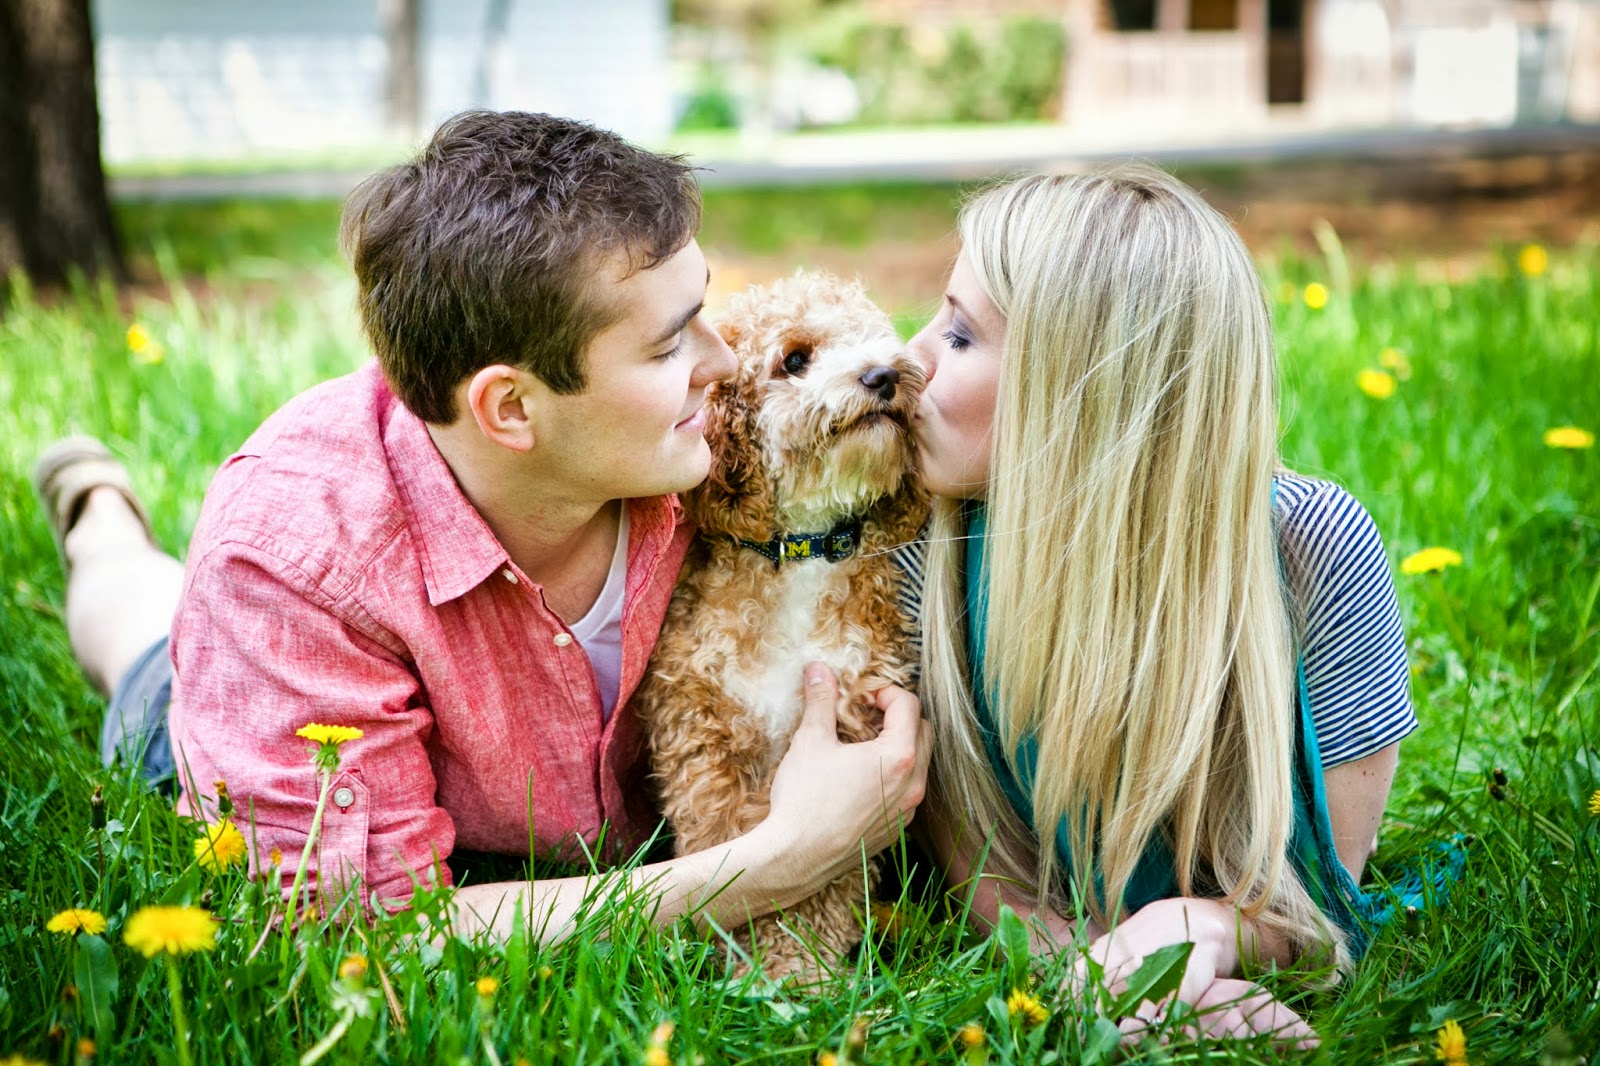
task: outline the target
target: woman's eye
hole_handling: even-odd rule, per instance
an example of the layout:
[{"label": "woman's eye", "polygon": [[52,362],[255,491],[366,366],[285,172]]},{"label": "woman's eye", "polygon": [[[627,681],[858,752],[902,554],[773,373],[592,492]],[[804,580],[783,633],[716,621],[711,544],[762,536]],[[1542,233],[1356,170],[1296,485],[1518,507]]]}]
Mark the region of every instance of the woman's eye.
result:
[{"label": "woman's eye", "polygon": [[952,350],[959,351],[968,347],[971,342],[969,337],[955,330],[945,330],[941,335]]},{"label": "woman's eye", "polygon": [[787,353],[782,361],[781,366],[783,373],[789,376],[797,376],[803,373],[808,367],[812,353],[809,348],[802,347],[791,350]]}]

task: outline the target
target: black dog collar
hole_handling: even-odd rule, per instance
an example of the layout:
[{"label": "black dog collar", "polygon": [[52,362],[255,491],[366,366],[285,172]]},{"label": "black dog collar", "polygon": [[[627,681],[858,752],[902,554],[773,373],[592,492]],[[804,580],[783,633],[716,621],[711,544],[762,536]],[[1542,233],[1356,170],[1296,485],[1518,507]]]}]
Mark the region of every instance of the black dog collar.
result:
[{"label": "black dog collar", "polygon": [[784,563],[815,559],[824,559],[830,562],[842,561],[854,553],[860,544],[861,524],[859,519],[847,519],[826,533],[802,534],[780,533],[764,543],[740,538],[740,544],[757,552],[772,561],[777,569]]}]

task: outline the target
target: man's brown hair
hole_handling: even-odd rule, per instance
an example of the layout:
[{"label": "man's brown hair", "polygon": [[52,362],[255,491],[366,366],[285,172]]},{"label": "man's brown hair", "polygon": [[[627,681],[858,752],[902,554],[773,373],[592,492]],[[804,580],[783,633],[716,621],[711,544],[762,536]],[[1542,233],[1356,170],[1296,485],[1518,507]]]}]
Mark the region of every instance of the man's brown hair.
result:
[{"label": "man's brown hair", "polygon": [[541,113],[464,112],[443,124],[416,159],[373,175],[352,193],[344,208],[339,241],[357,276],[361,320],[391,389],[422,420],[447,425],[457,418],[452,392],[460,381],[486,366],[501,362],[525,368],[559,394],[579,393],[587,386],[582,354],[589,340],[618,319],[621,309],[591,284],[608,257],[627,254],[630,271],[650,269],[690,242],[701,218],[698,187],[683,157],[652,154],[585,123]]}]

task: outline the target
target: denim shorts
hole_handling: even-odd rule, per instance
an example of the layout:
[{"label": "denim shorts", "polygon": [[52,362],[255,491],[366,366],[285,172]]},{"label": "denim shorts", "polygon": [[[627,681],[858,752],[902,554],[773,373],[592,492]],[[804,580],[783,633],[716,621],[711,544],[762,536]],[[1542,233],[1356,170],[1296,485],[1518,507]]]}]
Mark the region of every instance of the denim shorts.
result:
[{"label": "denim shorts", "polygon": [[108,767],[120,762],[137,767],[146,787],[167,790],[175,784],[176,772],[167,719],[173,676],[167,637],[162,637],[134,661],[118,683],[109,704],[101,738],[101,762]]}]

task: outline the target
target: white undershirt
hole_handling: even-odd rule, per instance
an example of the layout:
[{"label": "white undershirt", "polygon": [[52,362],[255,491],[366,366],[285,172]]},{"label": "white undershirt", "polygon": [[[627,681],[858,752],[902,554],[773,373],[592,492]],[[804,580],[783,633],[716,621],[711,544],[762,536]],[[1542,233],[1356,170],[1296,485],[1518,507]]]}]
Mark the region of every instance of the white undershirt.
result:
[{"label": "white undershirt", "polygon": [[589,611],[580,619],[569,626],[571,633],[589,658],[595,676],[603,707],[603,720],[609,719],[618,697],[620,682],[622,643],[622,623],[627,567],[629,521],[626,501],[620,504],[621,512],[616,545],[605,585]]}]

